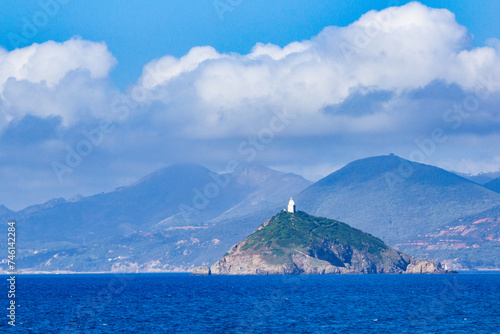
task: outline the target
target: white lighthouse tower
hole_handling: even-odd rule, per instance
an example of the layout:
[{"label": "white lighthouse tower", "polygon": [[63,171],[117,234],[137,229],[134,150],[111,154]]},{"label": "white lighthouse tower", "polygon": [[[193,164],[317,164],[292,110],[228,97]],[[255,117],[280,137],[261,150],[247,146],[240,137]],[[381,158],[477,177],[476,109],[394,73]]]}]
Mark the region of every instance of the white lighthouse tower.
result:
[{"label": "white lighthouse tower", "polygon": [[295,213],[296,209],[295,203],[293,199],[294,198],[290,198],[287,209],[286,211],[290,213]]}]

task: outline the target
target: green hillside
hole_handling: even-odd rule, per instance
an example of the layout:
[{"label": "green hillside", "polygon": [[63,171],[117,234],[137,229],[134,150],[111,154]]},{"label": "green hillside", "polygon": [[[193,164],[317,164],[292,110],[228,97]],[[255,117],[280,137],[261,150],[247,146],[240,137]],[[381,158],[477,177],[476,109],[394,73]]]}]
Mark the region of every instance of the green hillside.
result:
[{"label": "green hillside", "polygon": [[335,274],[358,273],[407,273],[440,272],[440,265],[426,260],[417,260],[388,246],[381,240],[369,234],[338,221],[320,217],[315,217],[300,211],[293,213],[282,211],[263,224],[253,233],[240,243],[232,247],[230,251],[211,267],[210,273],[227,275],[292,274]]},{"label": "green hillside", "polygon": [[319,247],[327,240],[334,243],[345,246],[349,246],[359,250],[364,250],[378,254],[382,251],[390,248],[381,240],[357,229],[351,228],[348,224],[325,218],[311,216],[304,212],[300,211],[293,214],[283,211],[275,216],[266,224],[265,228],[261,228],[246,239],[245,244],[242,248],[244,250],[258,250],[264,248],[273,250],[275,253],[279,249],[286,253],[295,250],[311,251],[315,247]]}]

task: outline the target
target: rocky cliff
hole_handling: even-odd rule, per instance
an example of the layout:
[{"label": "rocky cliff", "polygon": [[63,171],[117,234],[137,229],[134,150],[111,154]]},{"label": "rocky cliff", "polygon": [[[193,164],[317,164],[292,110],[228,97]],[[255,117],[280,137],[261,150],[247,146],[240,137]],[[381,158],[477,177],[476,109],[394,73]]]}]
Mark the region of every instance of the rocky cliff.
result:
[{"label": "rocky cliff", "polygon": [[312,216],[302,212],[290,213],[283,211],[264,223],[252,234],[240,243],[235,245],[218,261],[210,269],[210,275],[256,275],[279,274],[354,274],[397,273],[439,273],[444,272],[439,263],[421,259],[415,259],[388,246],[381,240],[360,230],[352,228],[348,225],[334,220]]}]

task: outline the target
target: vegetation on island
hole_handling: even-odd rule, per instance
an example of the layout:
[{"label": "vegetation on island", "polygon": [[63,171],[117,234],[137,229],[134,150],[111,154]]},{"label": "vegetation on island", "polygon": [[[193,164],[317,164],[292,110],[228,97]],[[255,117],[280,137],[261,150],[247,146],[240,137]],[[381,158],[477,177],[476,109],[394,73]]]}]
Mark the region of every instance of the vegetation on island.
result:
[{"label": "vegetation on island", "polygon": [[301,211],[294,213],[282,211],[267,222],[264,228],[260,228],[248,238],[242,248],[242,250],[258,250],[264,247],[271,250],[275,253],[283,254],[292,249],[306,250],[311,247],[320,246],[325,240],[345,246],[349,246],[359,250],[364,250],[378,254],[382,251],[389,248],[383,241],[369,234],[353,228],[346,224],[338,221],[321,217],[315,217]]}]

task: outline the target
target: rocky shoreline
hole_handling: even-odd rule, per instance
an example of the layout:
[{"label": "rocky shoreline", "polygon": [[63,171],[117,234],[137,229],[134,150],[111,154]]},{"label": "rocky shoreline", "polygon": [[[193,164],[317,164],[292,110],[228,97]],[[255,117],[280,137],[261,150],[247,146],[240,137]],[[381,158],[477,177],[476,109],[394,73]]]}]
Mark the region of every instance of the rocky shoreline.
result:
[{"label": "rocky shoreline", "polygon": [[311,216],[303,212],[292,213],[282,212],[263,224],[251,235],[241,242],[233,246],[223,257],[210,267],[197,267],[192,271],[192,275],[314,275],[337,274],[441,274],[451,272],[443,269],[439,262],[425,259],[417,259],[396,250],[388,246],[379,239],[343,223],[328,219]]}]

